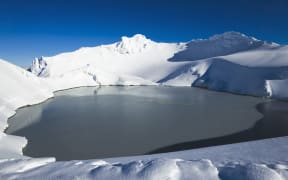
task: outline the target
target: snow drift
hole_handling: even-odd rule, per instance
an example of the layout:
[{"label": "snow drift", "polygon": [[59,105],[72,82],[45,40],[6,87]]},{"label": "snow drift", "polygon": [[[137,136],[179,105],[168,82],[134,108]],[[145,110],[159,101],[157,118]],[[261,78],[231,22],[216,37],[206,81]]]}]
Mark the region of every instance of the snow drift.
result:
[{"label": "snow drift", "polygon": [[[215,147],[171,153],[162,154],[158,154],[150,156],[141,156],[99,160],[94,160],[57,162],[52,158],[37,158],[15,159],[9,159],[1,160],[0,165],[0,178],[3,179],[86,179],[107,179],[116,180],[121,179],[142,180],[147,179],[156,180],[160,179],[183,180],[189,179],[202,180],[206,179],[217,180],[244,180],[283,180],[288,178],[287,172],[288,168],[286,163],[287,157],[285,153],[281,152],[287,150],[287,138],[273,139]],[[210,156],[213,160],[204,159]],[[274,146],[278,148],[270,148]],[[240,148],[244,151],[239,151]]]}]

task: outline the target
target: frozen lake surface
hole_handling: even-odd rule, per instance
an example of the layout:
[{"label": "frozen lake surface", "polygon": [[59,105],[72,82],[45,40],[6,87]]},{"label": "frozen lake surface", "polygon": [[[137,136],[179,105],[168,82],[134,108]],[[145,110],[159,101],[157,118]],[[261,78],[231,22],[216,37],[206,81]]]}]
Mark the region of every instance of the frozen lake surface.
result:
[{"label": "frozen lake surface", "polygon": [[89,87],[67,90],[56,93],[56,97],[40,104],[19,109],[14,117],[9,119],[9,127],[5,133],[27,137],[28,144],[24,151],[24,155],[35,157],[43,157],[52,156],[60,160],[85,159],[92,159],[121,156],[140,155],[149,153],[173,151],[185,149],[259,139],[288,135],[288,103],[247,96],[242,96],[225,93],[209,91],[204,89],[185,87],[133,86],[124,87],[118,86],[108,86],[104,87]]}]

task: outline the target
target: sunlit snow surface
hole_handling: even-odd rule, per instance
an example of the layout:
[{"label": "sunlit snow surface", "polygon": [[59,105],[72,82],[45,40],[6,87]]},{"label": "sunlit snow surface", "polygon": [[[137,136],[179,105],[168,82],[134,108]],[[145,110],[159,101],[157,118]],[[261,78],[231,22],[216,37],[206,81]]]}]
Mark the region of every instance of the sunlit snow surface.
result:
[{"label": "sunlit snow surface", "polygon": [[[33,159],[22,156],[21,148],[27,143],[25,138],[7,135],[3,133],[7,125],[7,119],[14,114],[16,109],[22,106],[39,103],[53,96],[53,91],[82,86],[109,85],[154,85],[159,84],[175,86],[197,86],[211,89],[250,95],[265,96],[282,99],[287,99],[288,63],[288,47],[262,41],[234,32],[229,32],[204,40],[197,40],[186,43],[158,43],[148,39],[142,35],[137,35],[131,38],[123,37],[121,41],[113,44],[87,48],[82,48],[74,52],[36,59],[30,69],[33,73],[28,72],[4,61],[0,60],[0,130],[0,179],[7,179],[74,179],[78,178],[87,179],[234,179],[288,179],[287,168],[287,159],[288,141],[287,137],[195,150],[158,155],[110,159],[102,161],[91,160],[85,161],[54,162],[54,158]],[[207,54],[207,49],[211,50],[209,54]],[[197,52],[196,47],[201,47]]]}]

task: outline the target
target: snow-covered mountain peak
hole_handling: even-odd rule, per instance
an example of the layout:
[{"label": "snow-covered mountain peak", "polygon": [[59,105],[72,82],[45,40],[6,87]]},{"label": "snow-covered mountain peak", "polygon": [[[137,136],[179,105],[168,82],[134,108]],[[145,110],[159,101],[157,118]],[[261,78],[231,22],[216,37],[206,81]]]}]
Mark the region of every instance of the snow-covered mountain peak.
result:
[{"label": "snow-covered mountain peak", "polygon": [[144,36],[145,35],[139,34],[137,34],[131,37],[124,36],[120,39],[122,40],[116,44],[117,51],[123,54],[132,54],[144,51],[146,49],[150,47],[148,46],[154,42],[152,41]]},{"label": "snow-covered mountain peak", "polygon": [[231,31],[221,34],[215,35],[209,38],[208,40],[210,41],[219,43],[222,46],[226,48],[237,47],[250,47],[247,49],[258,47],[264,44],[266,42],[257,39],[253,37],[248,36],[239,32]]},{"label": "snow-covered mountain peak", "polygon": [[126,40],[135,41],[146,41],[150,39],[146,38],[146,36],[142,34],[136,34],[131,37],[123,36],[121,38],[122,41],[128,41]]},{"label": "snow-covered mountain peak", "polygon": [[222,34],[215,35],[207,39],[195,40],[188,42],[185,50],[178,53],[172,58],[168,59],[171,61],[191,61],[219,56],[222,56],[231,54],[244,51],[247,51],[259,48],[265,48],[265,47],[269,48],[275,45],[257,39],[238,32],[230,31],[231,32],[226,32]]},{"label": "snow-covered mountain peak", "polygon": [[259,46],[268,47],[279,46],[279,44],[271,42],[269,42],[257,39],[254,37],[248,36],[242,33],[233,31],[229,31],[222,34],[218,34],[211,37],[207,40],[214,42],[218,42],[223,44],[223,46],[229,46],[237,44],[242,44],[248,46],[253,46],[251,47]]},{"label": "snow-covered mountain peak", "polygon": [[48,75],[44,73],[46,73],[46,69],[45,69],[47,65],[47,62],[45,61],[43,56],[36,58],[33,60],[31,67],[28,70],[34,74],[38,76],[45,76]]},{"label": "snow-covered mountain peak", "polygon": [[253,41],[261,41],[253,37],[250,37],[246,35],[239,32],[231,31],[228,32],[227,32],[220,34],[214,35],[208,39],[211,40],[225,40],[238,41],[240,40],[244,41],[242,40]]}]

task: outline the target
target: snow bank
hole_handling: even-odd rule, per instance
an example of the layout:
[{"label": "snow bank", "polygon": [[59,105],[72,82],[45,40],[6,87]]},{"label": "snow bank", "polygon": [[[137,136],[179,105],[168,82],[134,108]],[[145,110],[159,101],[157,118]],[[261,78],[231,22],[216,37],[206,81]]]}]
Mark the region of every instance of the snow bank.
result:
[{"label": "snow bank", "polygon": [[38,159],[39,164],[36,167],[34,159],[21,160],[23,161],[15,160],[8,160],[0,163],[0,177],[7,179],[15,179],[19,178],[24,179],[41,179],[44,177],[48,179],[107,179],[111,180],[128,179],[134,180],[141,179],[157,180],[162,179],[179,179],[183,180],[187,179],[206,180],[215,180],[219,179],[217,169],[210,160],[188,161],[177,159],[156,159],[148,161],[135,161],[123,164],[121,163],[108,163],[104,161],[75,161],[51,163],[49,159]]},{"label": "snow bank", "polygon": [[0,80],[1,84],[0,93],[0,158],[18,157],[22,155],[22,148],[26,145],[27,141],[24,137],[18,137],[4,134],[3,132],[7,126],[7,122],[8,118],[14,114],[16,109],[23,106],[35,104],[42,102],[51,97],[53,97],[53,93],[46,85],[46,84],[33,74],[23,69],[9,63],[3,60],[0,60]]},{"label": "snow bank", "polygon": [[288,79],[283,79],[285,80],[267,80],[266,82],[266,86],[269,96],[273,98],[278,99],[287,100],[288,98],[288,93],[287,88],[288,90]]},{"label": "snow bank", "polygon": [[193,161],[178,159],[166,159],[163,158],[146,161],[135,161],[127,163],[115,163],[111,164],[101,160],[58,162],[53,162],[53,159],[36,159],[14,160],[7,160],[0,162],[0,179],[43,179],[45,176],[45,179],[102,179],[117,180],[121,179],[134,180],[143,180],[147,179],[152,180],[166,179],[177,180],[221,180],[219,179],[228,180],[283,180],[288,178],[287,169],[288,171],[288,165],[276,164],[271,165],[251,163],[245,164],[233,163],[227,164],[217,167],[209,160],[201,160]]},{"label": "snow bank", "polygon": [[264,165],[250,164],[247,166],[242,166],[238,165],[227,167],[223,167],[219,173],[218,170],[209,160],[193,161],[186,161],[178,159],[157,159],[149,161],[136,161],[125,164],[110,164],[104,161],[85,162],[79,161],[77,162],[73,161],[65,163],[51,163],[48,161],[37,159],[39,164],[35,167],[35,159],[21,160],[23,161],[15,160],[8,160],[0,163],[1,170],[0,171],[0,177],[4,179],[15,179],[19,178],[24,179],[42,179],[44,175],[48,179],[96,179],[134,179],[132,180],[141,179],[149,179],[153,180],[164,179],[178,179],[185,180],[192,179],[215,180],[220,179],[219,176],[226,179],[258,179],[281,180],[284,178],[280,174],[284,170],[276,171]]},{"label": "snow bank", "polygon": [[271,80],[275,80],[284,78],[288,78],[288,67],[253,67],[245,66],[220,58],[214,58],[210,59],[199,61],[181,67],[167,76],[158,82],[165,85],[176,86],[193,86],[207,88],[213,90],[230,92],[239,94],[243,94],[257,96],[268,96],[274,92],[269,92],[266,85],[267,79]]},{"label": "snow bank", "polygon": [[259,67],[255,68],[249,67],[244,66],[230,62],[224,59],[213,59],[210,65],[208,70],[199,78],[194,82],[193,86],[203,87],[214,90],[226,91],[235,93],[251,95],[258,96],[267,96],[265,85],[265,79],[276,79],[281,78],[281,75],[287,72],[288,68],[271,68]]}]

